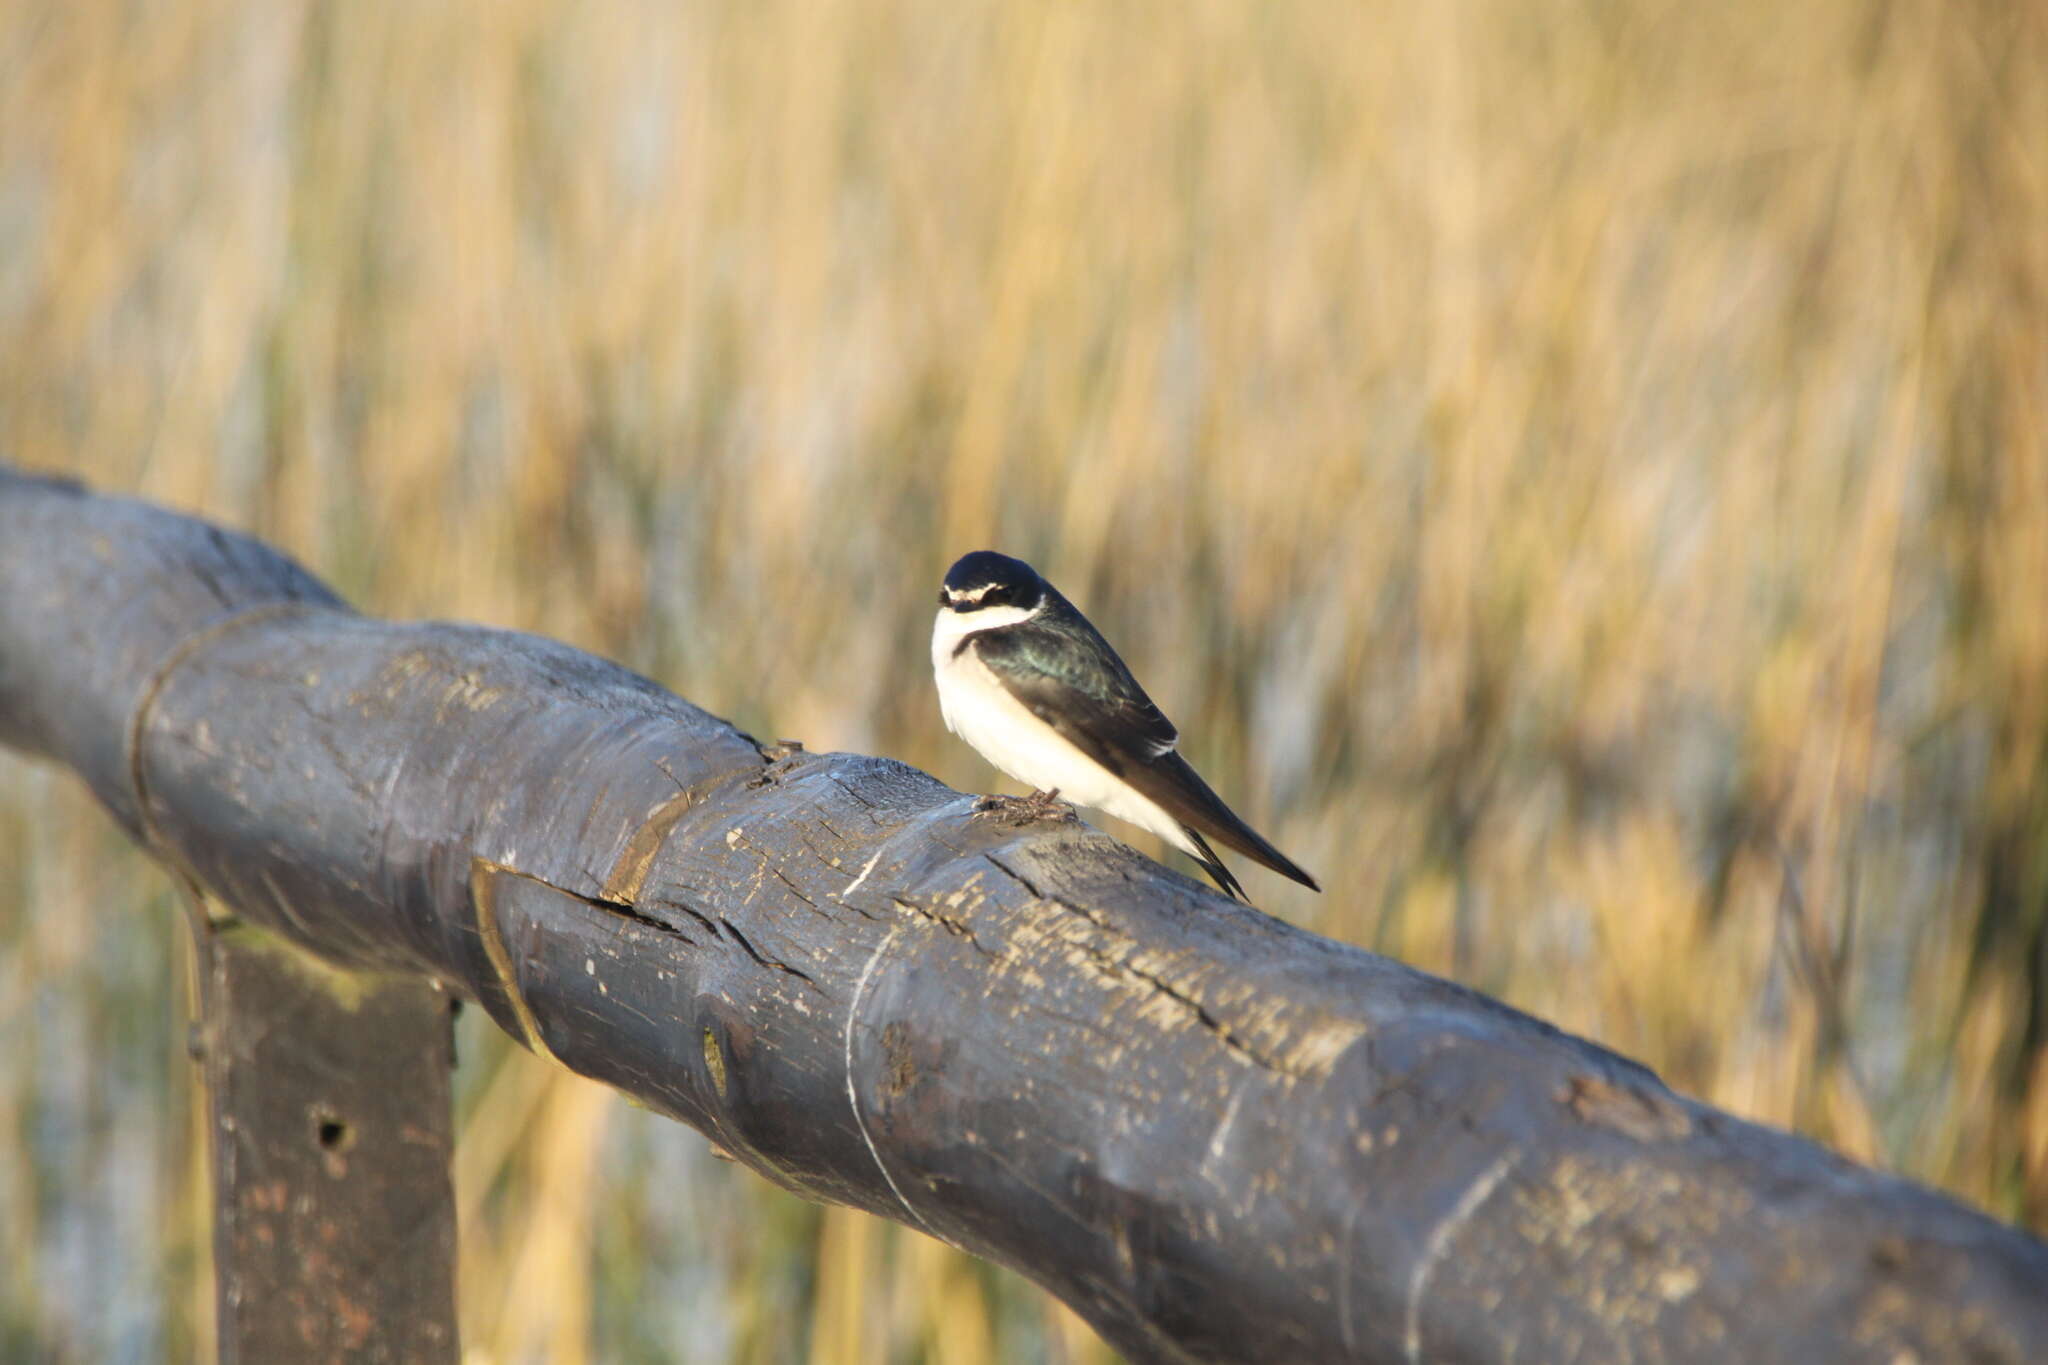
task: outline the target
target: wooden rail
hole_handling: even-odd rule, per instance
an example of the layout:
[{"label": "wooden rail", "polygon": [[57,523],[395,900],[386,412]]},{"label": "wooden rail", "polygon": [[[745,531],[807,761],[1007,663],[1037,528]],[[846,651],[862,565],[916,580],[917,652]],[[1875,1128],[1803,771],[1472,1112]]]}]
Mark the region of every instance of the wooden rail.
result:
[{"label": "wooden rail", "polygon": [[[445,1081],[422,1074],[445,1065],[444,991],[476,1001],[522,1043],[696,1128],[765,1177],[806,1197],[861,1207],[1017,1269],[1061,1296],[1131,1358],[1148,1361],[2036,1361],[2048,1359],[2048,1246],[1950,1200],[1672,1093],[1646,1069],[1467,990],[1242,908],[1075,821],[992,808],[888,759],[765,746],[625,669],[544,639],[459,625],[390,623],[357,616],[302,570],[261,544],[167,512],[0,470],[0,740],[72,767],[124,827],[215,910],[202,934],[259,934],[267,950],[332,965],[326,995],[347,1002],[352,982],[403,987],[405,1115],[239,1111],[314,1155],[283,1178],[287,1194],[328,1179],[320,1149],[346,1124],[352,1169],[401,1159],[362,1125],[420,1123],[415,1165],[446,1165]],[[275,992],[225,989],[209,1003],[284,1024],[271,1049],[315,1051],[338,1026],[326,1007],[294,1023]],[[449,1322],[446,1217],[425,1205],[406,1245],[445,1268],[408,1312]],[[222,1205],[222,1294],[252,1292],[235,1209]],[[353,1094],[385,1078],[382,1050],[333,1052]],[[407,1358],[453,1357],[437,1327],[388,1348]]]}]

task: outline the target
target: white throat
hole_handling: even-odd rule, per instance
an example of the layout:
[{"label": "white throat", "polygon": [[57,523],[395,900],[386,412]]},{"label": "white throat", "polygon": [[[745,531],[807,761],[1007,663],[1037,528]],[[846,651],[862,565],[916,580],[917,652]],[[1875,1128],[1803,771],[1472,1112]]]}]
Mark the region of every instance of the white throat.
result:
[{"label": "white throat", "polygon": [[961,641],[976,633],[1017,624],[1035,617],[1044,608],[1042,602],[1028,609],[1009,605],[992,606],[969,612],[956,612],[947,608],[939,608],[934,625],[932,644],[932,653],[935,670],[943,671]]}]

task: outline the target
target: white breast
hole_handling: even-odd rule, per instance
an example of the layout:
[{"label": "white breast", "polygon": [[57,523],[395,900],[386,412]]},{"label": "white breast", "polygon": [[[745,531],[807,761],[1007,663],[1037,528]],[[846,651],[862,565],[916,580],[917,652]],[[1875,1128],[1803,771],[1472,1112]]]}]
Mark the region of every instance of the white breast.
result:
[{"label": "white breast", "polygon": [[969,647],[955,652],[962,640],[979,631],[1028,619],[1034,613],[1009,606],[962,614],[940,609],[933,632],[933,666],[945,725],[1011,778],[1040,790],[1057,789],[1066,800],[1100,810],[1154,832],[1185,851],[1195,851],[1179,822],[1163,809],[1106,770],[1014,698]]}]

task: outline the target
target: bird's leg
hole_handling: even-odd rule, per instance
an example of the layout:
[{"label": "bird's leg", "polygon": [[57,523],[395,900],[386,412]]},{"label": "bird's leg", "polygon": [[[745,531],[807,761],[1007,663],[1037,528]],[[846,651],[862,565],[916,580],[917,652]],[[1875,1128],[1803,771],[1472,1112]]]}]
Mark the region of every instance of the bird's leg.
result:
[{"label": "bird's leg", "polygon": [[972,809],[977,813],[1000,813],[1010,816],[1012,823],[1026,823],[1053,815],[1061,804],[1058,788],[1048,790],[1035,790],[1027,797],[989,794],[977,799]]}]

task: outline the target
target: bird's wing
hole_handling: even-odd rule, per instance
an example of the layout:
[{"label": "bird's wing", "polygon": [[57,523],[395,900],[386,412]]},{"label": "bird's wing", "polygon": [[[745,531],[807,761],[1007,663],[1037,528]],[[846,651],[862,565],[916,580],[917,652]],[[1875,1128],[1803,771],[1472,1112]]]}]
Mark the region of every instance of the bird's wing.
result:
[{"label": "bird's wing", "polygon": [[1145,693],[1119,657],[1086,620],[1063,601],[1053,604],[1044,616],[968,638],[978,656],[1017,699],[1115,773],[1121,774],[1129,761],[1150,759],[1171,752],[1178,741],[1177,730]]},{"label": "bird's wing", "polygon": [[1125,781],[1189,829],[1208,836],[1284,876],[1318,890],[1316,881],[1246,824],[1215,793],[1176,750],[1177,731],[1145,693],[1110,646],[1079,613],[1067,606],[1052,628],[1036,619],[969,638],[977,654],[1019,702],[1111,773]]}]

